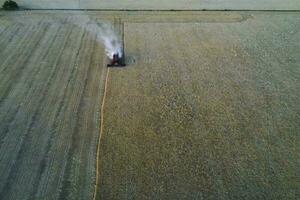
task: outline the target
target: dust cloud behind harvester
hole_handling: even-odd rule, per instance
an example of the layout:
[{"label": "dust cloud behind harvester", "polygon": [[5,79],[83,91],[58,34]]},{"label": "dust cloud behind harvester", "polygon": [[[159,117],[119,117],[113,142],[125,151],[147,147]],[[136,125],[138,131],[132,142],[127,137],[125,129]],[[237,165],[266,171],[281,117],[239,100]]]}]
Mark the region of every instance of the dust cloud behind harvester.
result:
[{"label": "dust cloud behind harvester", "polygon": [[124,51],[124,27],[122,22],[120,18],[115,18],[113,22],[105,21],[98,21],[87,16],[76,17],[72,18],[72,22],[76,25],[85,30],[91,35],[97,39],[95,40],[103,44],[105,48],[105,52],[109,60],[108,66],[125,66]]}]

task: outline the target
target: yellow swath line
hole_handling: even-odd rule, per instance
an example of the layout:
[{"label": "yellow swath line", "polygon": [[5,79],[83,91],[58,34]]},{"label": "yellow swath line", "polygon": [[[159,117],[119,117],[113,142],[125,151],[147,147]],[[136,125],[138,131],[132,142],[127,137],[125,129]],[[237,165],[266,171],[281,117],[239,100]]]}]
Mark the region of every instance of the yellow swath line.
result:
[{"label": "yellow swath line", "polygon": [[98,142],[97,147],[96,164],[96,180],[93,197],[93,200],[96,200],[97,194],[97,190],[99,183],[99,163],[100,145],[101,139],[103,134],[104,120],[104,110],[105,102],[107,91],[109,76],[110,68],[107,69],[105,84],[104,91],[101,108],[100,115],[101,115],[100,120],[100,133]]}]

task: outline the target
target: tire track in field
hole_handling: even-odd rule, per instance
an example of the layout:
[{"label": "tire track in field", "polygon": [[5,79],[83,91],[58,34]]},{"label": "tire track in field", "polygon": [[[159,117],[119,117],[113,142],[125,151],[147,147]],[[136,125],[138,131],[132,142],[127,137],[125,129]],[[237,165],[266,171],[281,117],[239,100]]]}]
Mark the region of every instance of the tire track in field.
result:
[{"label": "tire track in field", "polygon": [[[41,178],[38,190],[36,194],[37,198],[53,196],[53,198],[57,198],[58,192],[61,188],[62,180],[63,175],[64,177],[66,155],[70,145],[68,143],[71,136],[70,132],[73,130],[74,122],[72,115],[75,111],[77,107],[77,103],[76,98],[80,92],[76,86],[76,78],[78,75],[79,71],[74,69],[78,67],[77,65],[78,59],[76,59],[81,49],[83,38],[85,34],[82,34],[81,39],[76,41],[80,41],[80,46],[76,52],[76,54],[72,60],[77,60],[68,65],[72,66],[72,70],[63,90],[64,97],[59,104],[60,104],[60,112],[58,113],[54,127],[52,128],[55,133],[58,137],[53,137],[49,146],[47,157],[47,161],[48,163],[41,177]],[[60,171],[56,171],[55,173],[51,173],[58,167],[58,164],[61,169]],[[75,109],[71,108],[75,107]]]},{"label": "tire track in field", "polygon": [[[41,88],[43,89],[39,96],[41,97],[34,113],[31,119],[31,121],[27,129],[23,135],[23,140],[22,140],[20,145],[21,145],[20,149],[18,151],[16,159],[13,162],[12,167],[9,168],[9,174],[6,170],[6,174],[8,174],[8,177],[7,180],[10,181],[5,184],[5,188],[1,190],[3,191],[2,192],[0,196],[4,196],[3,192],[8,191],[11,186],[11,182],[13,181],[13,176],[15,179],[16,175],[16,171],[19,167],[18,162],[19,164],[19,159],[23,158],[22,153],[23,152],[22,149],[23,149],[26,142],[26,138],[27,136],[31,131],[33,127],[34,123],[37,119],[38,117],[37,115],[38,109],[43,101],[45,101],[42,99],[45,99],[49,83],[50,82],[51,82],[49,78],[48,80],[44,81],[45,85],[45,87],[44,88],[42,84]],[[56,39],[57,35],[56,33],[53,38],[50,46],[46,50],[44,54],[48,54],[49,50],[53,47],[54,43],[53,41]],[[32,91],[27,92],[27,95],[31,94],[35,92],[35,89],[34,91],[30,92]],[[35,61],[37,63],[41,62],[39,61],[41,60],[34,60],[31,62]],[[48,39],[42,42],[47,42],[49,38],[45,38]],[[48,37],[52,35],[50,33]],[[54,71],[56,70],[52,70],[52,74]],[[29,73],[29,77],[31,74],[32,73]],[[5,183],[4,180],[1,182]],[[16,117],[15,115],[12,116]],[[32,86],[28,87],[31,88],[31,87]],[[36,68],[39,69],[41,68]],[[50,77],[52,76],[47,76]]]},{"label": "tire track in field", "polygon": [[[36,32],[32,33],[34,29],[34,25],[33,27],[32,25],[27,27],[26,32],[17,45],[14,49],[13,54],[12,51],[8,51],[9,55],[7,55],[7,56],[3,63],[1,63],[0,68],[0,73],[7,72],[7,70],[10,70],[12,66],[11,65],[16,63],[22,59],[22,57],[26,56],[29,57],[27,56],[33,53],[30,51],[23,51],[23,49],[34,49],[38,43],[40,38],[44,36],[42,33],[40,37],[35,37],[37,36],[41,33],[40,32]],[[45,28],[41,26],[41,30]],[[30,46],[33,44],[33,47]],[[13,59],[16,58],[18,59]],[[21,50],[21,54],[20,52]]]},{"label": "tire track in field", "polygon": [[[65,175],[66,171],[66,168],[68,160],[68,154],[71,144],[74,131],[74,126],[76,122],[76,116],[74,117],[72,113],[76,113],[80,102],[76,100],[79,99],[78,96],[81,96],[82,92],[81,85],[80,83],[78,87],[76,84],[77,77],[81,77],[80,74],[81,74],[80,70],[72,70],[72,75],[68,81],[67,85],[69,85],[65,88],[66,92],[65,93],[68,104],[63,106],[64,111],[60,113],[59,118],[63,118],[61,122],[58,126],[58,132],[65,133],[60,135],[61,138],[57,142],[51,143],[54,144],[50,147],[54,148],[55,150],[51,159],[52,160],[50,165],[49,170],[54,170],[54,167],[60,163],[62,169],[55,179],[51,177],[49,182],[52,182],[52,186],[48,186],[54,191],[55,189],[55,198],[59,198],[59,194],[61,190]],[[63,153],[58,153],[56,150],[58,149],[64,149],[60,151]],[[75,64],[78,68],[77,63],[78,61],[77,60]],[[56,154],[63,155],[58,157]],[[80,50],[76,56],[78,57]],[[48,196],[48,188],[46,196]],[[62,156],[65,159],[61,159]],[[70,83],[75,83],[74,85]],[[57,148],[53,146],[58,146]],[[72,117],[70,116],[68,115],[72,115]],[[69,118],[71,117],[71,121]]]},{"label": "tire track in field", "polygon": [[[1,122],[0,120],[0,126],[2,129],[0,132],[0,136],[1,142],[3,138],[4,140],[4,136],[3,134],[7,132],[8,128],[7,126],[10,125],[10,121],[11,123],[16,113],[14,112],[13,118],[12,118],[9,117],[7,112],[8,110],[7,106],[3,106],[2,103],[2,101],[6,95],[3,95],[3,98],[0,102],[0,111],[4,113],[0,115]],[[33,42],[35,48],[39,42],[43,37],[44,35],[42,34],[46,31],[43,27],[43,30],[37,32],[36,36],[40,36],[41,37],[37,37],[37,42]],[[6,76],[8,80],[9,83],[11,83],[16,80],[15,79],[13,79],[17,77],[12,77],[8,74],[6,74]],[[5,91],[1,91],[1,93],[5,94],[10,92],[11,91],[6,88]],[[21,67],[24,69],[27,62],[28,62],[29,58],[26,58],[26,63],[22,64],[25,66]],[[13,87],[9,84],[9,86],[6,85],[9,88]],[[3,87],[5,87],[5,83],[4,85],[3,83]],[[21,105],[17,105],[18,108]],[[17,63],[19,61],[18,59]],[[6,119],[9,118],[10,118],[10,119]],[[28,57],[30,57],[29,55]],[[36,49],[35,50],[36,52]]]},{"label": "tire track in field", "polygon": [[[37,95],[39,96],[39,89],[38,91],[35,89],[33,89],[32,93],[30,90],[27,94],[28,98],[27,96],[26,99],[23,101],[28,102],[26,101],[30,102],[32,105],[32,101],[29,99],[33,97],[30,96],[30,94],[34,96],[38,96]],[[54,72],[58,73],[57,72],[54,67],[53,72]],[[26,112],[24,113],[32,113],[28,111]],[[46,81],[42,82],[44,83],[48,82]],[[2,171],[2,169],[0,173],[4,172]],[[29,109],[31,106],[28,106]],[[31,74],[27,75],[30,76],[30,75]],[[32,79],[30,78],[29,78],[30,80]],[[26,94],[25,91],[24,94]],[[31,107],[34,108],[34,107],[35,106]],[[35,88],[34,86],[33,88]],[[31,89],[31,86],[30,87]],[[37,94],[34,94],[35,93]],[[26,100],[27,98],[27,101]]]},{"label": "tire track in field", "polygon": [[[58,133],[56,130],[57,125],[56,124],[60,119],[61,113],[64,113],[65,107],[65,103],[68,102],[67,91],[73,81],[72,81],[76,75],[74,73],[78,73],[75,68],[74,61],[67,67],[61,66],[61,68],[66,68],[67,70],[63,69],[61,73],[55,73],[57,79],[51,82],[57,83],[61,81],[60,76],[67,77],[63,79],[67,83],[55,84],[49,93],[49,96],[46,103],[41,112],[42,118],[47,119],[51,121],[46,124],[47,131],[50,133],[48,134],[45,141],[42,137],[31,142],[34,144],[38,144],[40,139],[44,143],[43,145],[39,144],[40,146],[45,148],[41,149],[42,153],[39,155],[40,163],[40,172],[36,178],[35,177],[34,183],[36,186],[31,192],[30,197],[39,199],[41,197],[37,197],[39,189],[43,183],[43,177],[49,165],[47,164],[48,160],[48,156],[47,156],[50,152],[51,147],[54,140],[54,135]],[[52,103],[50,102],[56,101],[57,97],[59,103],[57,103],[54,109],[54,112],[50,112],[50,116],[47,115],[49,111],[46,106]],[[82,39],[85,35],[81,33],[81,41],[80,39],[77,45],[80,45],[74,49],[77,49],[76,53],[71,55],[71,57],[77,57],[79,52],[81,48]],[[37,134],[37,138],[39,136],[38,134],[39,130],[43,128],[42,124],[37,124],[37,129],[34,134]],[[59,87],[61,84],[66,86],[62,88]],[[62,58],[63,54],[59,57]],[[58,90],[60,92],[54,92]],[[73,41],[71,40],[68,39],[68,41]],[[75,60],[73,59],[67,59],[70,60]],[[65,49],[65,44],[63,49]],[[59,67],[60,65],[55,65]]]},{"label": "tire track in field", "polygon": [[[34,199],[36,194],[38,190],[38,186],[40,185],[40,180],[45,169],[47,161],[47,156],[46,156],[49,152],[49,151],[51,144],[52,139],[55,131],[49,131],[51,132],[46,140],[47,140],[47,142],[45,146],[44,151],[42,154],[43,155],[41,160],[39,169],[38,176],[34,182],[34,185],[33,190],[30,195],[30,199]],[[70,35],[72,32],[72,30],[68,31],[67,30],[66,36],[63,42],[62,48],[60,48],[58,52],[59,57],[55,58],[54,65],[53,63],[54,68],[52,71],[49,83],[53,82],[57,81],[53,79],[58,76],[59,72],[58,74],[57,70],[59,66],[58,64],[60,60],[63,55],[63,52],[69,39]],[[65,97],[65,95],[63,95],[57,108],[54,108],[54,110],[53,115],[50,115],[48,119],[49,119],[46,129],[49,127],[49,129],[55,127],[55,122],[54,122],[58,117],[59,113],[60,113],[63,106],[62,102]],[[49,95],[47,105],[54,100],[56,96],[54,95]],[[53,88],[51,88],[47,91],[51,94],[51,89]],[[47,112],[45,111],[41,111],[41,113]],[[59,95],[58,93],[57,96]]]},{"label": "tire track in field", "polygon": [[[41,77],[37,74],[39,74],[42,67],[34,67],[34,63],[31,58],[29,64],[30,66],[30,62],[33,67],[29,66],[31,70],[26,70],[24,75],[16,85],[15,89],[9,92],[9,93],[0,105],[0,111],[7,114],[3,115],[5,116],[0,116],[1,121],[0,122],[0,127],[2,127],[2,131],[0,131],[1,132],[7,132],[9,127],[9,121],[12,122],[15,117],[15,116],[23,102],[30,96],[31,88],[33,85],[38,79],[30,78],[33,77]],[[33,58],[39,57],[40,59],[40,54],[37,53],[37,55],[34,55]],[[46,55],[47,54],[46,52],[43,58],[43,59],[39,60],[38,64],[39,62],[43,60]],[[11,100],[15,101],[13,105],[11,105]],[[33,91],[37,90],[35,86]],[[29,88],[29,91],[25,90],[27,88]],[[0,137],[4,138],[3,134]],[[1,141],[0,143],[0,148],[1,146]],[[22,87],[27,86],[24,88]]]},{"label": "tire track in field", "polygon": [[[78,173],[75,172],[80,169],[77,169],[74,163],[76,160],[74,161],[76,155],[80,154],[75,152],[81,149],[79,148],[83,148],[83,145],[85,137],[81,139],[79,130],[81,126],[81,114],[84,114],[84,99],[86,95],[88,82],[89,82],[88,78],[90,73],[91,73],[92,59],[94,55],[95,47],[97,43],[93,40],[89,40],[86,45],[87,47],[92,46],[89,50],[80,54],[82,58],[79,58],[79,62],[81,62],[78,67],[80,68],[84,68],[85,72],[83,84],[84,84],[82,91],[79,98],[80,99],[78,108],[74,117],[76,120],[74,129],[72,132],[70,148],[68,149],[68,153],[66,167],[63,180],[62,187],[60,191],[58,199],[72,199],[78,196],[78,193],[80,190],[77,183],[80,177]],[[85,57],[88,57],[88,63],[87,68],[85,62]],[[89,44],[92,43],[93,45]]]},{"label": "tire track in field", "polygon": [[[5,50],[0,54],[2,62],[1,64],[0,62],[0,90],[2,94],[0,97],[0,106],[6,96],[6,95],[2,90],[6,91],[6,87],[5,82],[9,82],[7,80],[10,76],[9,77],[10,74],[2,72],[8,66],[11,68],[15,66],[13,64],[17,61],[22,57],[20,54],[19,50],[25,45],[26,40],[29,36],[32,30],[32,27],[26,27],[28,28],[24,30],[25,32],[23,37],[19,40],[13,41],[6,46],[5,45]],[[15,36],[15,32],[13,31],[9,33]],[[33,34],[31,38],[33,39],[34,35]],[[15,57],[18,59],[13,59]],[[12,48],[14,49],[12,52]],[[13,72],[13,69],[9,69],[12,70]],[[16,42],[17,44],[17,45],[15,44]]]},{"label": "tire track in field", "polygon": [[10,41],[13,41],[16,37],[16,35],[17,37],[21,28],[20,26],[15,25],[8,30],[10,31],[7,31],[4,35],[0,34],[0,38],[2,38],[2,40],[0,40],[0,46],[6,47],[4,48],[0,48],[0,54],[2,54],[2,52],[7,52],[11,53],[11,49],[9,47],[13,46],[15,44]]},{"label": "tire track in field", "polygon": [[[33,151],[32,153],[34,153],[34,149],[29,146],[35,146],[33,145],[40,144],[36,147],[40,149],[39,152],[44,150],[44,143],[45,139],[43,135],[41,136],[39,133],[41,130],[47,128],[43,126],[42,120],[40,123],[38,119],[31,125],[36,129],[30,131],[29,137],[32,138],[28,140],[24,150],[26,153],[25,158],[23,162],[28,162],[28,160],[31,160],[30,163],[35,162],[33,159],[41,159],[41,153],[37,154],[36,158],[32,157],[30,152]],[[72,64],[70,66],[66,67],[61,67],[62,71],[66,73],[66,79],[68,83],[66,84],[68,85],[70,84],[70,80],[74,78],[71,77],[74,77],[73,73],[75,70],[75,66],[74,68]],[[40,112],[41,117],[39,118],[45,119],[44,115],[46,115],[49,111],[48,106],[46,106],[50,104],[46,104],[45,106],[39,106],[44,109],[47,109]],[[22,176],[22,172],[20,172],[20,174],[17,178],[15,182],[17,183],[21,183],[25,181],[27,179],[23,177]],[[31,167],[26,165],[22,167],[22,170],[27,171],[35,171],[29,168]],[[29,178],[28,182],[34,182],[38,180],[33,180],[33,178]],[[75,58],[75,54],[72,53],[72,54],[67,53],[67,56],[71,54]],[[19,190],[23,188],[27,186],[21,186]],[[53,82],[55,83],[60,81],[58,80],[57,80]],[[25,167],[29,167],[28,170],[23,170],[27,168]],[[64,70],[64,68],[68,69],[72,69],[70,70]],[[40,168],[34,166],[37,170]],[[72,36],[76,37],[78,34]],[[52,80],[48,82],[51,84]],[[62,102],[65,100],[63,99],[60,101]],[[66,58],[65,61],[69,61]],[[48,98],[48,97],[45,92],[46,97]],[[51,103],[49,102],[45,100],[46,102]],[[66,89],[67,87],[63,88]],[[76,43],[79,44],[79,42]],[[36,173],[33,174],[36,175]],[[43,140],[41,141],[38,140]]]},{"label": "tire track in field", "polygon": [[[26,89],[18,87],[18,86],[21,82],[23,87],[28,84],[27,88],[31,88],[35,81],[35,79],[29,77],[36,77],[36,74],[40,72],[41,67],[34,67],[28,66],[29,69],[25,70],[25,75],[18,81],[13,79],[10,81],[15,81],[16,89],[6,90],[4,91],[6,91],[0,99],[0,112],[2,112],[6,114],[4,115],[0,115],[0,127],[2,127],[2,130],[0,130],[0,148],[1,148],[4,138],[5,138],[11,124],[14,120],[17,114],[18,113],[22,103],[20,102],[24,102],[26,98],[28,98],[30,90],[28,92]],[[32,57],[28,58],[28,63],[24,63],[24,65],[29,65],[33,57],[34,59],[39,56],[38,54],[38,50],[35,50]],[[12,105],[11,101],[14,101],[14,104]],[[17,90],[21,88],[21,91]],[[34,54],[37,53],[36,55]]]},{"label": "tire track in field", "polygon": [[[54,136],[56,133],[55,128],[56,130],[58,119],[59,117],[62,112],[64,105],[64,100],[66,97],[66,91],[65,93],[66,87],[61,90],[63,92],[56,92],[54,91],[59,91],[58,86],[59,85],[54,85],[54,87],[49,89],[49,97],[48,97],[46,105],[50,104],[54,101],[58,101],[58,102],[54,108],[54,112],[51,112],[49,117],[48,115],[43,113],[47,113],[47,106],[45,106],[41,113],[47,116],[44,116],[49,120],[47,123],[45,128],[50,132],[46,140],[45,148],[41,151],[43,151],[41,158],[42,158],[40,162],[40,171],[38,174],[38,176],[34,182],[35,187],[33,187],[33,190],[30,195],[30,199],[38,198],[37,196],[38,190],[42,183],[42,178],[46,169],[48,160],[47,154],[48,155],[51,147]],[[65,37],[64,42],[61,49],[60,50],[59,56],[54,63],[55,68],[52,75],[51,80],[53,80],[49,82],[60,82],[59,77],[63,75],[56,70],[59,68],[59,62],[63,56],[63,52],[66,47],[67,42],[72,31],[67,32],[67,37]],[[41,128],[42,128],[40,124],[39,126]],[[56,99],[59,98],[58,100]]]},{"label": "tire track in field", "polygon": [[[11,32],[15,29],[19,27],[18,26],[17,24],[14,24],[10,26],[6,26],[0,33],[0,43],[1,45],[3,41],[4,42],[6,41],[6,37],[10,37]],[[0,24],[1,26],[1,22],[0,20]]]},{"label": "tire track in field", "polygon": [[[95,56],[93,60],[102,61],[96,63],[92,65],[94,69],[93,70],[101,69],[101,72],[99,73],[90,74],[89,79],[90,81],[88,91],[88,96],[91,96],[93,100],[93,106],[89,106],[86,110],[89,111],[85,113],[86,115],[85,124],[87,126],[80,126],[79,132],[84,133],[89,133],[82,147],[91,147],[87,150],[83,148],[80,152],[80,158],[86,167],[86,171],[83,167],[80,170],[79,174],[87,174],[83,178],[79,184],[81,185],[85,183],[89,183],[88,187],[84,188],[81,192],[82,192],[78,198],[81,199],[93,199],[93,194],[95,175],[95,169],[97,145],[97,141],[99,133],[100,123],[99,118],[100,120],[100,112],[101,104],[99,103],[103,97],[104,86],[105,82],[105,77],[107,68],[103,63],[106,59],[106,55],[104,59],[100,59],[104,56],[103,48],[99,48],[100,45],[97,45],[99,50],[101,50],[101,52],[96,51],[96,55],[102,55],[100,56]],[[92,117],[93,115],[93,120],[88,120],[91,118],[87,114],[88,114]],[[96,131],[94,131],[94,127],[96,127]]]},{"label": "tire track in field", "polygon": [[[76,77],[81,74],[80,69],[80,68],[78,69],[74,69],[72,73],[72,75],[74,71],[74,73],[73,78],[71,78],[68,84],[71,84],[71,82],[76,82],[82,80],[78,78],[78,80]],[[81,49],[85,49],[85,45],[87,46],[89,45],[86,44],[82,45],[82,47],[80,47],[78,52],[82,51],[81,50]],[[85,32],[82,36],[82,43],[86,43],[83,38],[85,38]],[[70,133],[72,136],[73,137],[74,132],[71,131]],[[35,190],[35,193],[31,195],[33,196],[31,197],[34,197],[36,192]],[[78,119],[77,118],[77,112],[76,115],[74,118]],[[62,107],[63,103],[61,102],[62,103],[60,108],[63,108]],[[76,62],[74,66],[72,67],[75,68],[75,66],[77,62]],[[82,58],[77,59],[80,61]],[[66,161],[68,164],[69,159]],[[62,100],[66,98],[65,96],[63,99],[62,97]],[[45,154],[43,157],[47,157]],[[42,174],[42,172],[40,175],[41,178]],[[82,57],[84,57],[83,54]],[[63,93],[66,94],[66,92]],[[58,110],[60,111],[62,109]],[[75,122],[76,124],[78,123],[76,122]],[[38,180],[37,180],[38,182],[40,181]],[[77,55],[76,57],[78,57]],[[50,147],[49,145],[48,147]],[[79,54],[80,56],[80,53]],[[48,154],[48,151],[47,152]],[[38,185],[37,186],[38,188]]]},{"label": "tire track in field", "polygon": [[[95,74],[91,74],[89,80],[92,80],[90,84],[89,91],[89,96],[93,97],[93,106],[88,108],[89,112],[92,116],[93,120],[89,120],[86,124],[86,128],[81,126],[80,132],[85,133],[90,133],[87,139],[84,144],[84,147],[89,147],[89,150],[80,154],[81,160],[89,167],[85,172],[83,167],[82,169],[81,167],[80,174],[87,174],[82,181],[84,183],[90,183],[82,192],[78,198],[81,199],[93,199],[93,194],[95,181],[96,159],[97,147],[99,135],[100,125],[100,118],[101,104],[103,97],[106,74],[107,68],[105,64],[106,58],[102,45],[98,45],[97,52],[93,62],[94,70],[98,71],[97,69],[101,69],[100,73]],[[93,131],[95,126],[97,131]]]},{"label": "tire track in field", "polygon": [[96,200],[97,198],[97,192],[99,185],[100,174],[99,176],[100,167],[99,161],[100,149],[101,139],[103,134],[104,120],[104,112],[105,102],[107,94],[108,83],[109,79],[110,68],[107,69],[107,70],[105,82],[104,91],[101,107],[100,116],[100,130],[98,142],[97,146],[96,163],[96,178],[94,192],[93,196],[93,200]]},{"label": "tire track in field", "polygon": [[[92,176],[91,170],[95,169],[94,165],[90,165],[90,157],[95,158],[94,154],[85,154],[88,152],[86,149],[93,145],[96,147],[97,142],[91,145],[91,140],[93,139],[94,131],[91,131],[92,126],[95,122],[92,120],[90,120],[90,115],[95,112],[94,106],[88,105],[87,106],[85,102],[85,98],[89,96],[93,91],[94,87],[91,87],[95,84],[98,85],[95,91],[99,91],[99,87],[103,87],[104,80],[105,76],[101,75],[101,78],[96,78],[100,76],[93,75],[93,71],[100,65],[93,64],[94,60],[93,58],[100,59],[95,55],[100,53],[96,50],[97,46],[98,46],[96,42],[93,42],[94,44],[92,53],[88,53],[86,57],[90,56],[88,65],[88,69],[85,80],[85,84],[78,109],[77,113],[82,115],[77,115],[77,119],[76,123],[71,140],[71,146],[69,151],[68,160],[66,168],[65,177],[63,181],[63,186],[59,195],[59,199],[83,199],[92,198],[93,193],[90,186],[93,186],[93,181],[94,176]],[[94,101],[94,99],[99,99],[94,97],[93,98],[92,105],[96,104],[100,101]],[[102,70],[100,74],[105,74],[103,68],[103,62],[101,65]],[[81,185],[86,183],[90,183],[92,184],[83,187]],[[99,83],[95,83],[96,79],[103,80]],[[88,150],[95,153],[97,151],[91,151],[92,149]],[[98,138],[98,134],[96,134],[96,139]],[[91,41],[95,41],[95,38],[94,39]],[[82,136],[84,133],[84,137]]]},{"label": "tire track in field", "polygon": [[[28,92],[28,96],[36,96],[33,94],[38,92],[41,98],[38,103],[35,110],[31,121],[27,130],[25,134],[25,137],[18,155],[12,170],[9,176],[14,176],[16,179],[16,175],[14,175],[19,167],[20,167],[18,163],[21,162],[20,159],[24,159],[22,155],[22,149],[25,147],[29,146],[30,149],[30,145],[26,145],[28,138],[26,137],[30,137],[33,133],[32,134],[33,129],[36,125],[35,123],[39,121],[39,115],[40,115],[39,111],[42,106],[41,105],[44,101],[45,103],[45,98],[47,97],[48,89],[50,86],[52,82],[52,80],[56,72],[57,67],[57,65],[53,65],[56,66],[56,67],[50,68],[51,70],[46,80],[41,82],[46,83],[41,86],[42,91],[40,92],[35,90],[31,92],[31,91]],[[56,39],[59,32],[59,28],[55,35],[55,36],[51,42],[51,44],[47,50],[45,54],[46,56],[53,46],[55,49],[55,39]],[[42,71],[46,71],[44,73],[49,72],[45,69]],[[66,34],[66,38],[68,38],[69,34]],[[59,54],[59,58],[61,57],[61,53]],[[64,49],[62,47],[61,51]],[[35,82],[40,82],[36,80]],[[67,41],[67,40],[68,39],[64,40]],[[63,47],[65,46],[64,44]],[[32,75],[35,76],[37,75]],[[45,77],[41,78],[42,79]]]},{"label": "tire track in field", "polygon": [[[5,77],[3,73],[1,72],[3,71],[8,67],[6,66],[12,67],[13,63],[20,59],[21,55],[20,51],[22,51],[22,47],[26,46],[26,42],[27,42],[27,46],[30,41],[29,39],[28,41],[29,36],[32,40],[33,39],[33,35],[37,33],[32,33],[33,27],[29,26],[20,28],[22,27],[15,25],[12,27],[2,36],[4,39],[0,41],[0,46],[3,46],[0,51],[0,57],[2,61],[0,64],[0,74],[1,80],[3,80],[2,76]],[[19,30],[20,31],[22,31],[22,35],[18,37],[17,38]]]},{"label": "tire track in field", "polygon": [[[4,33],[8,28],[9,30],[9,26],[5,26],[5,28],[1,29],[0,34],[0,38],[2,38],[2,33]],[[1,24],[1,20],[0,22]]]},{"label": "tire track in field", "polygon": [[[29,38],[31,38],[24,47],[23,44],[28,39],[29,35],[24,36],[20,42],[17,43],[20,45],[18,45],[14,51],[15,51],[17,55],[18,55],[16,59],[12,59],[15,55],[13,54],[4,60],[4,61],[0,67],[4,67],[0,73],[0,90],[2,94],[0,97],[0,109],[4,109],[7,110],[3,112],[7,112],[8,107],[3,105],[5,99],[13,90],[12,91],[13,86],[19,83],[19,81],[18,77],[20,77],[27,66],[28,62],[30,61],[31,57],[30,55],[35,53],[37,52],[36,50],[39,43],[43,38],[48,28],[48,26],[47,26],[38,31]],[[35,50],[31,51],[26,51],[23,54],[24,50],[18,50],[21,49],[30,49],[32,48]],[[28,28],[29,31],[25,34],[30,34],[30,30],[32,30],[32,26]],[[0,124],[2,124],[3,120],[0,115]]]}]

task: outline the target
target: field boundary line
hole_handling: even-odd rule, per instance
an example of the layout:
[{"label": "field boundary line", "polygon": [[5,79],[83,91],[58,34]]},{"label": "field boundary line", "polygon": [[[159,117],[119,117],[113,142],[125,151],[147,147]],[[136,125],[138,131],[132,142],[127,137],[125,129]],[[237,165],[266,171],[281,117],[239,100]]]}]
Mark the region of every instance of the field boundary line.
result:
[{"label": "field boundary line", "polygon": [[222,12],[226,11],[233,12],[237,11],[238,12],[249,12],[247,11],[254,12],[300,12],[300,9],[205,9],[207,8],[199,9],[103,9],[105,8],[99,9],[80,9],[82,8],[74,9],[54,8],[24,8],[19,11],[130,11],[141,12],[148,11],[153,12],[151,11],[166,12],[166,11],[169,12],[169,11],[173,12],[184,11],[182,12],[191,11],[202,11],[207,12],[205,11],[211,12],[209,11],[218,12]]},{"label": "field boundary line", "polygon": [[110,68],[108,68],[107,71],[105,81],[104,91],[103,95],[101,108],[100,113],[100,128],[99,137],[97,145],[96,162],[96,179],[94,191],[93,198],[93,200],[96,200],[97,194],[97,190],[99,183],[99,163],[100,147],[101,139],[103,134],[104,120],[104,110],[105,102],[107,94],[108,82],[109,78]]}]

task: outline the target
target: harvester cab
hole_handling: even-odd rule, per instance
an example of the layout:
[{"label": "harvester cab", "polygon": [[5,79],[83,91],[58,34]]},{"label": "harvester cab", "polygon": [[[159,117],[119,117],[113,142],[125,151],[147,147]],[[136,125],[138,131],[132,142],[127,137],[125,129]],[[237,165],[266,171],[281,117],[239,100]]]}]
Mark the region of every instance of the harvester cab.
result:
[{"label": "harvester cab", "polygon": [[114,55],[113,53],[113,57],[114,58],[110,59],[110,63],[106,65],[108,66],[106,67],[112,67],[116,66],[114,67],[126,66],[125,64],[124,57],[120,57],[118,53],[115,53]]}]

